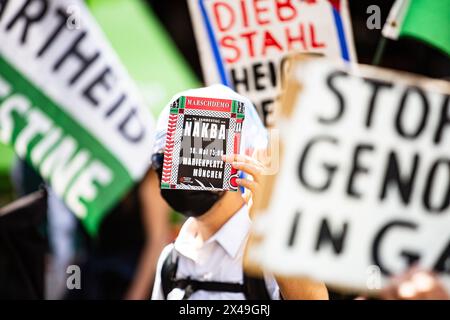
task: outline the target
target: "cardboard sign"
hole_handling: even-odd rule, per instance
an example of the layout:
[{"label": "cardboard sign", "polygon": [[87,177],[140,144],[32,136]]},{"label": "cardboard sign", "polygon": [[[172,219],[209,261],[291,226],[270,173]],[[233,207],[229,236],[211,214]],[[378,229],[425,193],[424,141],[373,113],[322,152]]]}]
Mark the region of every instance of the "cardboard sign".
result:
[{"label": "cardboard sign", "polygon": [[295,66],[283,107],[284,118],[280,119],[282,150],[279,173],[272,182],[264,184],[263,196],[256,209],[261,214],[256,217],[254,232],[259,240],[251,242],[248,255],[250,265],[257,264],[273,272],[288,275],[304,275],[325,281],[329,285],[362,291],[382,288],[390,276],[404,272],[413,264],[437,271],[448,285],[450,276],[450,83],[407,75],[362,65],[356,70],[349,70],[332,64],[324,59],[314,59],[300,62]]},{"label": "cardboard sign", "polygon": [[270,124],[275,103],[280,93],[283,71],[287,69],[288,55],[294,52],[307,52],[350,61],[355,60],[352,32],[346,0],[316,0],[294,1],[277,0],[269,1],[237,0],[188,0],[206,84],[223,83],[252,100],[266,124]]},{"label": "cardboard sign", "polygon": [[232,168],[231,164],[223,162],[221,157],[226,154],[239,153],[240,139],[241,130],[245,115],[244,103],[234,100],[218,99],[199,97],[182,96],[171,104],[170,114],[168,124],[163,168],[161,184],[161,188],[166,189],[211,190],[226,190],[237,191],[237,186],[234,181],[237,177],[237,170]]},{"label": "cardboard sign", "polygon": [[51,186],[55,192],[82,221],[90,232],[95,233],[105,214],[143,175],[149,166],[153,139],[153,118],[141,99],[127,73],[85,7],[83,1],[72,0],[50,1],[18,1],[0,1],[0,141],[13,146],[18,156],[27,160]]}]

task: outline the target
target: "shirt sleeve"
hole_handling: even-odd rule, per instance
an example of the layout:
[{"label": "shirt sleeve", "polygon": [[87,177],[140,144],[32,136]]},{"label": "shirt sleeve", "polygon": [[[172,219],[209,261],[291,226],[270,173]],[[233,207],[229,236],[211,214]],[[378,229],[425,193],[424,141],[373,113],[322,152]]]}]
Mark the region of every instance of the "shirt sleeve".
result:
[{"label": "shirt sleeve", "polygon": [[152,293],[151,300],[163,300],[165,299],[162,288],[161,281],[161,272],[162,266],[169,253],[171,252],[173,248],[173,244],[169,244],[164,248],[159,257],[157,265],[154,284]]}]

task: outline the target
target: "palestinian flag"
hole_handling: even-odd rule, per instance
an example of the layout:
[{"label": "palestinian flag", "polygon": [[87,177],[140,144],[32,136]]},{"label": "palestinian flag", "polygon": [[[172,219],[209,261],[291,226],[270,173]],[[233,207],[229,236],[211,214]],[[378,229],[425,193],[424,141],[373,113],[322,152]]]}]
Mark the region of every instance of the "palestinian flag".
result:
[{"label": "palestinian flag", "polygon": [[397,0],[394,4],[392,8],[382,32],[384,37],[397,40],[399,37],[408,36],[417,38],[441,50],[450,56],[450,0]]}]

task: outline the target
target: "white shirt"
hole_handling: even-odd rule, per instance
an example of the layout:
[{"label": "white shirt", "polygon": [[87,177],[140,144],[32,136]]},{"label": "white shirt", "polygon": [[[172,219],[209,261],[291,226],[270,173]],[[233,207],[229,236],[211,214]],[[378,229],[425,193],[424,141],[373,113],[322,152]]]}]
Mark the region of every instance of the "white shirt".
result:
[{"label": "white shirt", "polygon": [[[176,278],[189,278],[201,281],[214,281],[232,283],[243,283],[243,258],[245,245],[248,237],[251,223],[248,213],[248,208],[246,204],[234,214],[212,237],[201,244],[196,237],[196,223],[195,218],[190,218],[184,223],[174,244],[166,245],[159,258],[156,276],[151,300],[160,300],[164,299],[161,283],[161,268],[166,258],[173,248],[179,257]],[[215,292],[198,290],[189,297],[190,300],[204,300],[208,299],[221,300],[241,300],[245,299],[244,293],[222,292]],[[272,299],[280,299],[278,284],[272,276],[265,275],[264,277],[268,291]],[[185,291],[177,288],[168,293],[167,300],[178,300],[183,298]]]}]

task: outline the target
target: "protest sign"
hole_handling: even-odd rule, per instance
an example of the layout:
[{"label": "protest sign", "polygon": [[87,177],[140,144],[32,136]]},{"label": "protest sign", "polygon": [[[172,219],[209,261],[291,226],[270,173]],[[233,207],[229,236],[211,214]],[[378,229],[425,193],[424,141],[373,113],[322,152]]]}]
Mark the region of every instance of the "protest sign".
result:
[{"label": "protest sign", "polygon": [[236,100],[181,96],[171,104],[168,124],[161,184],[162,189],[213,190],[224,190],[237,191],[237,185],[234,180],[237,176],[237,170],[232,168],[231,164],[222,162],[222,155],[239,153],[241,128],[245,117],[244,103]]},{"label": "protest sign", "polygon": [[381,288],[391,276],[405,271],[414,264],[437,271],[447,285],[450,278],[450,152],[450,83],[364,66],[351,70],[322,59],[306,59],[295,66],[287,88],[287,96],[283,103],[280,124],[282,147],[279,172],[276,177],[270,177],[257,208],[254,235],[257,239],[250,242],[248,258],[249,267],[259,265],[275,273],[287,275],[308,276],[322,280],[333,286],[364,291]]},{"label": "protest sign", "polygon": [[266,125],[272,124],[272,112],[281,89],[283,72],[288,66],[288,54],[295,52],[308,52],[349,61],[355,60],[352,32],[346,0],[338,0],[286,1],[282,0],[266,1],[238,0],[189,0],[189,6],[206,84],[223,83],[253,101]]},{"label": "protest sign", "polygon": [[150,162],[153,133],[152,119],[148,109],[144,106],[124,69],[81,1],[68,0],[54,1],[45,0],[35,1],[0,1],[0,140],[4,143],[13,145],[16,153],[34,166],[73,212],[82,220],[89,231],[95,233],[103,216],[146,171]]}]

